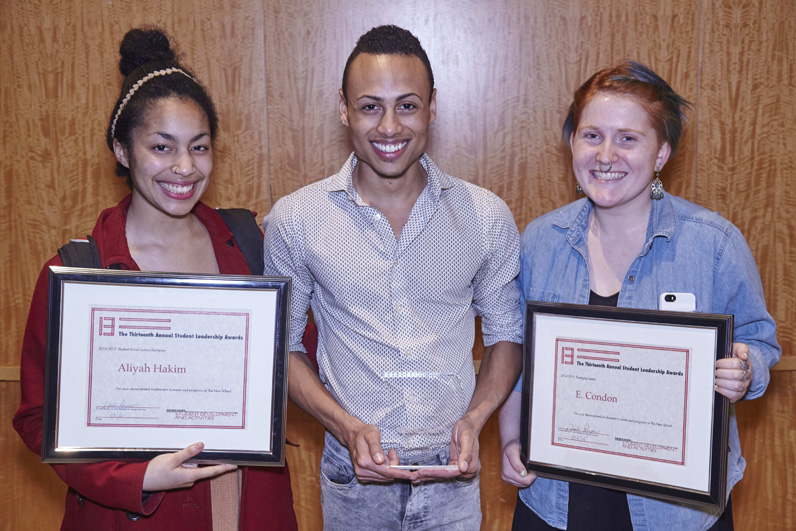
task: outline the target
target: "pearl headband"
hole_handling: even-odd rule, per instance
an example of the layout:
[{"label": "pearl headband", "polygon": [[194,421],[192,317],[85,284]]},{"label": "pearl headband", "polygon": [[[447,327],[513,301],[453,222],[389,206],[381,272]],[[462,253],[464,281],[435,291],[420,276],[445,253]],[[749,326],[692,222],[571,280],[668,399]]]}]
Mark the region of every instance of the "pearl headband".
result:
[{"label": "pearl headband", "polygon": [[111,138],[115,138],[115,129],[118,118],[130,99],[141,86],[148,81],[158,76],[171,74],[174,73],[181,73],[196,83],[196,80],[182,69],[176,68],[166,68],[166,69],[155,71],[148,74],[134,84],[125,96],[115,114],[111,127]]}]

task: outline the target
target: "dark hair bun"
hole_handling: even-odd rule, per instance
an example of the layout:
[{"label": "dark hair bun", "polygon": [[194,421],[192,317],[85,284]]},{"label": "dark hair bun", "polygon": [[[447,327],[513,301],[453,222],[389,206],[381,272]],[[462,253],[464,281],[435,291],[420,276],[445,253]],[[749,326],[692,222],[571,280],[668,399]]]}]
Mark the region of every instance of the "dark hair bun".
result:
[{"label": "dark hair bun", "polygon": [[120,72],[125,77],[140,66],[151,61],[176,61],[176,53],[171,47],[169,39],[162,30],[155,28],[142,28],[128,31],[121,42],[120,49],[121,59],[119,63]]}]

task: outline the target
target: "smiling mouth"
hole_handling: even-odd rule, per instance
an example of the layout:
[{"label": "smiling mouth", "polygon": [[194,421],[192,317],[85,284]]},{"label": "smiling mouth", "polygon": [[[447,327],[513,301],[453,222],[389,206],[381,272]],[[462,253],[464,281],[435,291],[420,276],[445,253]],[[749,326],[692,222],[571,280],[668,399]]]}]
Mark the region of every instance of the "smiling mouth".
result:
[{"label": "smiling mouth", "polygon": [[591,173],[594,178],[598,180],[605,181],[611,181],[618,180],[622,178],[626,175],[626,172],[604,172],[596,170],[592,170]]},{"label": "smiling mouth", "polygon": [[184,195],[190,193],[193,189],[196,183],[185,184],[183,185],[171,183],[160,181],[158,181],[158,185],[173,194],[180,195]]},{"label": "smiling mouth", "polygon": [[394,153],[403,149],[408,143],[408,141],[405,141],[397,143],[391,144],[386,144],[375,142],[370,143],[379,151],[389,154]]}]

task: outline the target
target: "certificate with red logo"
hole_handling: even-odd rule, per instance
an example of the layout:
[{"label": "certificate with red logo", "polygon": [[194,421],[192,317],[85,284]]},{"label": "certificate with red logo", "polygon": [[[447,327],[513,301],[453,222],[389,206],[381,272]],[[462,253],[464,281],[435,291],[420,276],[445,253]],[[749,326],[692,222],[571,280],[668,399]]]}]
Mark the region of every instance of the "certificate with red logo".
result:
[{"label": "certificate with red logo", "polygon": [[[231,429],[245,430],[247,421],[246,408],[252,311],[247,309],[194,309],[116,306],[90,306],[91,332],[89,340],[86,427],[137,427]],[[262,397],[270,401],[267,393]]]},{"label": "certificate with red logo", "polygon": [[172,275],[52,267],[50,279],[50,315],[42,459],[49,462],[74,462],[110,459],[147,459],[164,452],[179,450],[195,442],[204,442],[205,450],[194,462],[224,462],[277,466],[284,463],[284,426],[286,399],[287,324],[290,279],[240,276]]},{"label": "certificate with red logo", "polygon": [[637,310],[577,305],[527,302],[521,439],[526,464],[540,476],[589,483],[646,495],[701,505],[723,506],[725,494],[728,400],[714,392],[715,361],[731,352],[732,316]]}]

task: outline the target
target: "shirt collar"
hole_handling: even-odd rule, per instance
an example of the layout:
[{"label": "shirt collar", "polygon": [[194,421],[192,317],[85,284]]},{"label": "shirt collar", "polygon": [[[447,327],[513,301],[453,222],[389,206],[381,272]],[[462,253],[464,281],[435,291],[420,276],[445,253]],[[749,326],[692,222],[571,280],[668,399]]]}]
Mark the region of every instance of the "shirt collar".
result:
[{"label": "shirt collar", "polygon": [[[653,201],[647,231],[647,235],[642,254],[648,252],[655,237],[662,237],[670,241],[678,229],[679,220],[670,195],[666,192],[661,200]],[[552,224],[567,230],[567,240],[576,248],[580,242],[585,242],[588,229],[588,218],[594,204],[587,198],[583,198],[562,208],[553,219]]]},{"label": "shirt collar", "polygon": [[[356,155],[352,152],[340,171],[329,179],[327,186],[327,192],[345,192],[349,199],[359,205],[364,205],[356,191],[353,181],[353,173],[358,161]],[[439,198],[441,191],[454,187],[454,181],[451,177],[440,170],[425,152],[419,160],[426,172],[428,177],[428,181],[426,190],[435,200]]]}]

